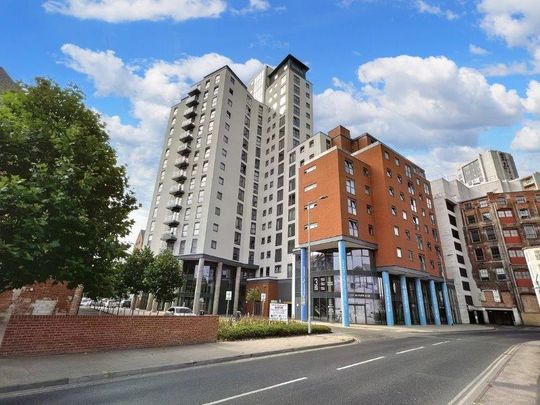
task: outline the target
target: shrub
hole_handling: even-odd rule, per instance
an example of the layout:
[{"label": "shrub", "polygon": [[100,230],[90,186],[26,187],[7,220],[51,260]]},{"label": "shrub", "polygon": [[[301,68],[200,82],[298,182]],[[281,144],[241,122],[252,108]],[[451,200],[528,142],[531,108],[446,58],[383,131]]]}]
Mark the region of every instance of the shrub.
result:
[{"label": "shrub", "polygon": [[[288,323],[276,321],[270,321],[257,319],[246,317],[237,321],[233,321],[225,319],[220,319],[218,334],[218,339],[223,340],[229,340],[256,339],[272,337],[279,337],[303,335],[307,335],[307,325],[299,322],[291,321]],[[330,333],[331,329],[327,326],[323,325],[312,325],[312,334]]]}]

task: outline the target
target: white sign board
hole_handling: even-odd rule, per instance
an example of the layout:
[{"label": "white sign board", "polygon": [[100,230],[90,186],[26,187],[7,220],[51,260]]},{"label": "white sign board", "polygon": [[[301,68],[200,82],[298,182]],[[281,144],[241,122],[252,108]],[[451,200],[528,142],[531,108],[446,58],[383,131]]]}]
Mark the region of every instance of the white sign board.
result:
[{"label": "white sign board", "polygon": [[269,319],[273,321],[283,321],[287,322],[288,320],[288,304],[285,304],[272,302],[268,305],[270,305],[269,310]]},{"label": "white sign board", "polygon": [[266,301],[266,293],[261,293],[260,296],[261,301],[264,302]]},{"label": "white sign board", "polygon": [[226,301],[228,301],[232,300],[232,291],[228,290],[227,292],[226,290]]}]

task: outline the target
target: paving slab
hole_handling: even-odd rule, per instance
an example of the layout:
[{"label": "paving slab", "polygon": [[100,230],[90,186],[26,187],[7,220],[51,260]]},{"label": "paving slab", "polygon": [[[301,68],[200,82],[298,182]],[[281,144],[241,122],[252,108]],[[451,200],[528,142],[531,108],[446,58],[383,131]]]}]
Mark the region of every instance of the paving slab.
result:
[{"label": "paving slab", "polygon": [[322,335],[301,336],[215,343],[172,347],[75,354],[46,356],[6,357],[0,358],[0,393],[48,386],[82,382],[143,373],[176,369],[254,357],[354,343],[356,340],[344,334],[320,334]]}]

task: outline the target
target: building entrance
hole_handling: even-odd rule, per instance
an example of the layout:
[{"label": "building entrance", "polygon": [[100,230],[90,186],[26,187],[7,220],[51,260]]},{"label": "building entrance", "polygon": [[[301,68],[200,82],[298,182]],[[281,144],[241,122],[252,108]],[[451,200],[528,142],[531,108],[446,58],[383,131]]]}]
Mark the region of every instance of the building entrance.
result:
[{"label": "building entrance", "polygon": [[361,324],[368,324],[367,317],[366,304],[350,304],[349,307],[349,317],[350,323]]}]

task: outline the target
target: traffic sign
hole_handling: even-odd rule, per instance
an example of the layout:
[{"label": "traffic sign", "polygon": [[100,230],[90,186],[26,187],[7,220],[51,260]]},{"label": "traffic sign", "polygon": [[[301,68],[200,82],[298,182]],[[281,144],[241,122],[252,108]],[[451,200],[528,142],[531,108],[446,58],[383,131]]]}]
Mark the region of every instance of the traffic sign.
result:
[{"label": "traffic sign", "polygon": [[232,291],[228,290],[227,292],[226,290],[226,300],[228,301],[232,300]]},{"label": "traffic sign", "polygon": [[261,293],[260,298],[262,302],[265,302],[266,300],[266,293]]}]

